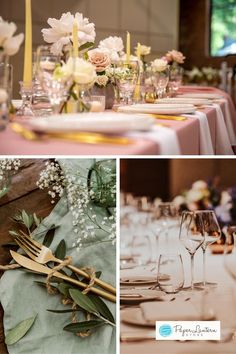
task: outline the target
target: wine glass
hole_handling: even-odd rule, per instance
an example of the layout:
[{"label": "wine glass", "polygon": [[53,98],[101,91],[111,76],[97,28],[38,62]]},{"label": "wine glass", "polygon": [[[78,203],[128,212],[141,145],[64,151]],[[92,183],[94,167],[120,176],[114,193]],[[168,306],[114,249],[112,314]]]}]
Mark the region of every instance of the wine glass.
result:
[{"label": "wine glass", "polygon": [[132,104],[133,102],[133,98],[135,90],[139,75],[139,62],[137,61],[129,61],[129,62],[121,60],[115,63],[114,64],[114,77],[117,85],[122,99],[122,103],[126,105]]},{"label": "wine glass", "polygon": [[153,69],[152,76],[153,84],[156,90],[159,99],[160,98],[164,98],[166,93],[166,89],[169,82],[169,80],[170,70],[168,66],[165,70],[158,72],[160,71],[154,71]]},{"label": "wine glass", "polygon": [[170,70],[169,82],[168,85],[170,96],[175,96],[177,93],[179,89],[182,84],[183,76],[184,71],[182,67],[178,66],[176,67],[172,67]]},{"label": "wine glass", "polygon": [[203,243],[205,236],[203,224],[203,217],[204,211],[186,211],[182,213],[182,214],[179,238],[181,242],[189,253],[191,257],[191,290],[194,290],[194,256],[196,252]]},{"label": "wine glass", "polygon": [[168,294],[171,294],[179,292],[183,287],[184,283],[184,275],[183,264],[181,255],[177,254],[161,254],[159,258],[158,265],[158,273],[157,280],[159,288],[163,291]]},{"label": "wine glass", "polygon": [[176,226],[176,217],[178,213],[176,206],[172,203],[168,202],[162,202],[157,205],[157,206],[154,212],[154,217],[156,221],[156,225],[160,224],[159,225],[160,229],[161,227],[161,232],[164,232],[167,245],[168,245],[169,241],[169,233],[171,226]]},{"label": "wine glass", "polygon": [[202,216],[204,232],[205,238],[204,236],[204,241],[201,245],[201,246],[203,253],[203,271],[204,273],[203,278],[203,282],[198,284],[199,286],[203,285],[204,288],[217,285],[215,283],[211,283],[206,281],[206,252],[207,248],[210,244],[214,243],[219,240],[220,240],[221,236],[221,230],[217,220],[217,218],[214,211],[202,211],[203,218]]}]

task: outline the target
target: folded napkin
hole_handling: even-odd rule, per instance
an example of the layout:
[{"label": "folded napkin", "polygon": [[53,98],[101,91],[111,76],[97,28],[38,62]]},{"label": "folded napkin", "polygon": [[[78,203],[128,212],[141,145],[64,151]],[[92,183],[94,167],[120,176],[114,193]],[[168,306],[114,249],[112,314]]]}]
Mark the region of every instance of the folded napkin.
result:
[{"label": "folded napkin", "polygon": [[133,269],[122,269],[120,272],[120,278],[122,282],[128,282],[126,283],[133,281],[131,282],[146,281],[157,281],[157,276],[149,271],[143,269],[137,268]]},{"label": "folded napkin", "polygon": [[144,132],[133,132],[126,135],[129,137],[134,138],[138,138],[150,140],[156,143],[157,145],[157,154],[164,155],[181,155],[181,151],[177,135],[175,131],[171,129],[165,127],[159,126],[154,126],[150,131]]},{"label": "folded napkin", "polygon": [[201,320],[202,316],[197,309],[191,302],[187,302],[178,300],[173,302],[147,302],[140,304],[141,309],[143,316],[146,321],[150,323],[154,323],[157,321],[188,321]]},{"label": "folded napkin", "polygon": [[200,128],[200,154],[203,155],[214,155],[214,151],[212,142],[210,130],[206,114],[202,112],[198,111],[197,111],[193,114],[195,115],[185,115],[186,117],[191,118],[196,118],[199,120]]},{"label": "folded napkin", "polygon": [[[230,140],[231,140],[229,135],[230,131],[227,130],[227,126],[221,108],[219,104],[213,104],[214,109],[215,108],[217,116],[216,123],[216,154],[219,155],[234,155],[231,145],[232,145]],[[233,127],[232,126],[231,131],[233,131]],[[212,108],[212,105],[208,107]]]}]

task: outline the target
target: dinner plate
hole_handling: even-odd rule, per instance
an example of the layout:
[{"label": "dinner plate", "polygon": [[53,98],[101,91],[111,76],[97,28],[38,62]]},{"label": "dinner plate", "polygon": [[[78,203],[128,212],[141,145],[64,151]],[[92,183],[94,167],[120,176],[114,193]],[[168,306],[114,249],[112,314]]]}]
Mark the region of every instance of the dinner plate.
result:
[{"label": "dinner plate", "polygon": [[136,288],[138,289],[121,289],[120,292],[120,301],[128,303],[139,302],[155,300],[159,300],[162,301],[163,299],[163,292],[162,292],[158,290],[144,289],[140,289]]},{"label": "dinner plate", "polygon": [[207,99],[212,100],[217,99],[221,99],[225,97],[222,95],[217,94],[213,93],[205,93],[201,92],[197,93],[197,92],[195,93],[187,93],[179,95],[177,95],[177,97],[184,98],[194,98]]},{"label": "dinner plate", "polygon": [[84,131],[89,132],[113,134],[123,133],[136,130],[139,131],[145,131],[150,130],[152,126],[155,122],[155,119],[146,115],[137,115],[131,116],[127,114],[121,114],[113,112],[104,112],[100,113],[92,113],[74,114],[70,114],[54,115],[49,117],[43,118],[34,118],[30,119],[28,123],[31,128],[36,131],[54,133]]},{"label": "dinner plate", "polygon": [[142,104],[138,105],[124,106],[118,108],[119,113],[120,112],[127,113],[138,113],[151,114],[172,115],[189,114],[194,113],[196,110],[195,106],[191,104]]},{"label": "dinner plate", "polygon": [[175,97],[177,98],[165,98],[156,100],[156,104],[190,104],[199,106],[200,105],[208,105],[212,104],[212,101],[208,99],[202,98],[191,98],[187,97],[185,98],[179,97]]},{"label": "dinner plate", "polygon": [[155,323],[153,323],[147,322],[143,316],[142,312],[140,308],[134,308],[132,309],[128,309],[121,311],[121,321],[128,324],[145,327],[155,327]]}]

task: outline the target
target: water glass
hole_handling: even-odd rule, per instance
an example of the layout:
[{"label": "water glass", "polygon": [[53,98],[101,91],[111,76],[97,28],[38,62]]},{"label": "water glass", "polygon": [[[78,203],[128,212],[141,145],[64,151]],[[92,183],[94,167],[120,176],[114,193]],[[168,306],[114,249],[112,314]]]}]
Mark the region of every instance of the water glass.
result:
[{"label": "water glass", "polygon": [[153,84],[155,87],[158,98],[164,98],[166,93],[166,89],[169,82],[169,80],[170,70],[168,66],[166,69],[160,72],[156,71],[153,71],[152,76]]},{"label": "water glass", "polygon": [[104,112],[106,107],[106,96],[98,95],[100,96],[96,95],[92,95],[90,99],[91,99],[91,102],[93,106],[93,110],[95,111]]},{"label": "water glass", "polygon": [[141,265],[146,265],[150,263],[151,261],[152,256],[151,249],[151,244],[150,239],[148,235],[135,235],[134,237],[133,235],[132,248],[132,259],[136,264]]},{"label": "water glass", "polygon": [[184,71],[182,67],[178,66],[179,67],[173,67],[170,69],[169,84],[168,83],[169,92],[170,96],[175,96],[177,93],[179,89],[182,84]]},{"label": "water glass", "polygon": [[179,292],[183,287],[184,283],[184,274],[182,258],[180,254],[161,254],[159,258],[158,265],[158,270],[157,281],[160,289],[166,293],[171,294]]}]

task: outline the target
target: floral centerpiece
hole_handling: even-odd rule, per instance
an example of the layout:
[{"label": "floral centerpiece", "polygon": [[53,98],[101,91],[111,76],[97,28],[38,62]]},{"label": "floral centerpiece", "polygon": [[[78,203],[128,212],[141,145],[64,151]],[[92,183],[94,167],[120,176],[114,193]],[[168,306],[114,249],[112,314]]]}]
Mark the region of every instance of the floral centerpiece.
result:
[{"label": "floral centerpiece", "polygon": [[236,191],[234,187],[223,190],[219,188],[219,181],[216,177],[213,181],[207,182],[201,180],[194,182],[190,189],[185,191],[180,195],[174,198],[173,203],[177,206],[182,210],[188,210],[192,211],[199,210],[214,210],[220,223],[223,225],[229,225],[235,223],[236,219]]},{"label": "floral centerpiece", "polygon": [[206,85],[218,87],[221,81],[220,72],[220,70],[212,68],[213,67],[204,67],[200,69],[196,67],[193,67],[192,70],[186,70],[185,73],[185,81],[186,83],[195,84]]},{"label": "floral centerpiece", "polygon": [[0,62],[2,62],[4,57],[7,57],[15,55],[18,52],[21,45],[24,39],[24,34],[21,33],[15,36],[14,35],[17,29],[16,23],[4,21],[2,17],[0,17]]},{"label": "floral centerpiece", "polygon": [[164,57],[166,61],[167,61],[170,66],[178,66],[182,64],[184,64],[186,58],[183,54],[182,52],[176,50],[172,50],[167,52]]}]

